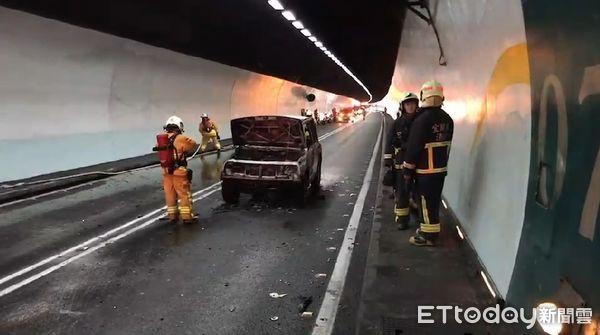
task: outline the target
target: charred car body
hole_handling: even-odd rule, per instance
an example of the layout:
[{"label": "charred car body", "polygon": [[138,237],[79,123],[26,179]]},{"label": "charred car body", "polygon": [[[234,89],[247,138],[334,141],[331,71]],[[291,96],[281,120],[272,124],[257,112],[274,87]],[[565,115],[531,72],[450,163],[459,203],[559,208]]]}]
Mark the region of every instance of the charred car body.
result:
[{"label": "charred car body", "polygon": [[292,190],[295,197],[301,204],[305,204],[311,195],[315,195],[319,191],[321,175],[322,147],[318,140],[315,120],[311,117],[283,116],[255,116],[235,119],[231,121],[231,129],[233,142],[235,149],[233,156],[225,162],[221,176],[222,182],[222,197],[228,203],[238,203],[240,193],[253,193],[260,191],[275,189],[285,189]]}]

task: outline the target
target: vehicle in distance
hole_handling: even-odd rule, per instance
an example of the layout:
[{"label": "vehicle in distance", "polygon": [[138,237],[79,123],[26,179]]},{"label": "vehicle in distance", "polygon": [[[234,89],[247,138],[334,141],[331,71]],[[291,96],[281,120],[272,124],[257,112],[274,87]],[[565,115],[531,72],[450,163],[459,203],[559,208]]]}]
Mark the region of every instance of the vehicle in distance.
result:
[{"label": "vehicle in distance", "polygon": [[337,114],[337,120],[335,121],[342,123],[346,123],[352,121],[352,117],[354,112],[352,108],[342,108]]},{"label": "vehicle in distance", "polygon": [[231,131],[235,152],[224,164],[221,176],[223,200],[228,203],[237,203],[241,193],[253,194],[260,191],[275,190],[291,190],[294,197],[301,205],[305,205],[311,197],[319,192],[321,177],[322,147],[318,139],[315,120],[311,117],[285,116],[252,116],[231,120]]}]

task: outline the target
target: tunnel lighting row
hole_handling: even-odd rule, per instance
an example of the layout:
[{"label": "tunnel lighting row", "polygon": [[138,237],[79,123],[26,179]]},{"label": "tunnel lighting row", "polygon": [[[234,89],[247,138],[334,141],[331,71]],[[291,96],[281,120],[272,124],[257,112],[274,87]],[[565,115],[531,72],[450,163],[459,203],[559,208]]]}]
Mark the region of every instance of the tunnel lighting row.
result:
[{"label": "tunnel lighting row", "polygon": [[306,37],[318,48],[328,57],[333,61],[353,79],[357,83],[362,87],[364,91],[368,94],[369,98],[368,102],[372,101],[372,95],[366,86],[348,69],[346,65],[341,62],[333,53],[324,46],[322,42],[317,39],[304,25],[301,21],[297,20],[296,16],[289,10],[285,10],[284,6],[277,0],[268,0],[268,4],[274,9],[281,12],[281,14],[286,20],[290,21],[293,26],[300,31],[300,33]]}]

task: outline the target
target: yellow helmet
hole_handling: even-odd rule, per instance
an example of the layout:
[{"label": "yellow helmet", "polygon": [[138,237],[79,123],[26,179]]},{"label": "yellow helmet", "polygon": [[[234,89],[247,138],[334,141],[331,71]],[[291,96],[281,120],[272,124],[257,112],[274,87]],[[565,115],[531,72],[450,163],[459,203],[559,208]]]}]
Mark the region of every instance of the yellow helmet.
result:
[{"label": "yellow helmet", "polygon": [[426,100],[428,98],[436,96],[442,98],[440,99],[444,100],[443,87],[438,81],[434,80],[430,80],[423,84],[421,88],[420,95],[420,99],[422,102]]}]

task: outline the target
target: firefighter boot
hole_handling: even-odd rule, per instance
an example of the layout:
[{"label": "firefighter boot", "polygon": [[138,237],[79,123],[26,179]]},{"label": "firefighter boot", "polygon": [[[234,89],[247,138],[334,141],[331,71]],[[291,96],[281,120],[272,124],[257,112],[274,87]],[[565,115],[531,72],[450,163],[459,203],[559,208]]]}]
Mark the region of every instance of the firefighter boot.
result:
[{"label": "firefighter boot", "polygon": [[397,224],[398,230],[404,230],[408,229],[409,225],[410,216],[409,207],[399,208],[397,204],[395,207],[395,223]]},{"label": "firefighter boot", "polygon": [[402,217],[396,216],[395,222],[396,222],[399,231],[400,230],[405,230],[409,228],[408,218],[406,217]]},{"label": "firefighter boot", "polygon": [[182,220],[182,223],[185,224],[191,224],[196,223],[198,222],[198,218],[197,216],[194,216],[190,219],[186,219]]},{"label": "firefighter boot", "polygon": [[426,239],[420,232],[420,230],[417,230],[417,233],[409,238],[409,242],[411,245],[418,246],[435,246],[436,244],[434,241]]}]

